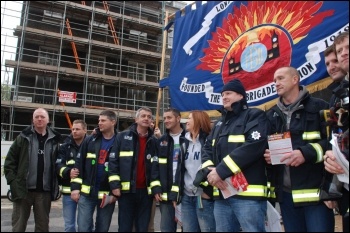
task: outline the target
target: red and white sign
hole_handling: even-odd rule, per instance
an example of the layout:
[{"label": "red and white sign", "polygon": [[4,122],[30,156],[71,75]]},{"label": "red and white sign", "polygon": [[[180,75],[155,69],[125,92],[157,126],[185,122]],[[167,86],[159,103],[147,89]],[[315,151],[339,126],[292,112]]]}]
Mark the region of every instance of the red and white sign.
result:
[{"label": "red and white sign", "polygon": [[76,103],[76,99],[77,93],[75,92],[60,91],[59,94],[59,102],[72,103]]}]

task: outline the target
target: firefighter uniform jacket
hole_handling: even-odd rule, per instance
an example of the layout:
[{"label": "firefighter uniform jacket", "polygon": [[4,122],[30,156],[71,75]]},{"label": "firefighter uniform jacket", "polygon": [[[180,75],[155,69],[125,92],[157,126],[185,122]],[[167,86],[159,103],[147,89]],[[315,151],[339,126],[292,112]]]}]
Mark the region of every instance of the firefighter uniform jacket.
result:
[{"label": "firefighter uniform jacket", "polygon": [[80,146],[77,145],[74,140],[71,134],[65,140],[63,144],[62,144],[58,153],[58,159],[56,165],[56,169],[59,176],[61,178],[60,183],[62,186],[62,194],[65,195],[70,195],[71,191],[70,182],[71,181],[70,174],[71,169],[74,168],[75,162]]},{"label": "firefighter uniform jacket", "polygon": [[[116,147],[115,154],[110,154],[109,163],[109,183],[112,190],[116,189],[120,189],[122,193],[136,193],[136,187],[137,167],[139,152],[139,136],[137,130],[137,125],[138,124],[134,123],[126,130],[118,134],[116,140]],[[155,149],[156,139],[153,135],[153,131],[149,127],[148,132],[145,154],[144,152],[143,156],[145,157],[146,179],[146,183],[149,195],[151,195],[150,183],[151,167],[151,160],[155,153]]]},{"label": "firefighter uniform jacket", "polygon": [[[293,201],[295,206],[302,206],[319,203],[319,196],[318,191],[322,181],[324,165],[323,160],[324,153],[327,148],[327,141],[326,128],[322,123],[320,114],[320,110],[328,108],[328,104],[323,100],[311,97],[307,92],[296,110],[292,113],[289,130],[291,137],[293,150],[300,150],[306,161],[297,167],[289,166]],[[269,175],[271,186],[270,194],[271,200],[282,201],[283,183],[283,177],[284,165],[273,165],[271,168],[271,175]],[[286,132],[285,116],[276,105],[267,111],[267,116],[271,126],[271,134]]]},{"label": "firefighter uniform jacket", "polygon": [[[166,134],[162,135],[162,137],[157,140],[156,148],[157,148],[156,156],[153,157],[152,162],[152,166],[151,187],[153,195],[160,193],[163,201],[175,201],[180,202],[179,198],[180,198],[181,193],[179,193],[180,187],[184,184],[182,177],[176,177],[177,179],[173,183],[173,158],[174,142],[173,138],[169,135],[169,130],[166,130]],[[186,141],[185,136],[186,132],[183,126],[181,125],[183,129],[179,139],[180,149],[180,153],[178,157],[178,165],[175,173],[180,175],[181,171],[180,167],[183,162],[183,158],[185,151],[185,143]]]},{"label": "firefighter uniform jacket", "polygon": [[80,190],[80,194],[85,196],[98,197],[98,199],[102,199],[104,194],[108,195],[111,193],[108,181],[108,158],[112,155],[116,153],[115,140],[112,146],[108,150],[107,155],[105,161],[105,167],[104,172],[100,180],[100,186],[98,192],[95,187],[96,180],[97,176],[97,171],[98,161],[100,154],[100,150],[102,142],[102,133],[96,128],[96,134],[90,137],[86,137],[82,144],[76,159],[74,168],[75,167],[79,169],[79,174],[77,178],[71,179],[71,191]]},{"label": "firefighter uniform jacket", "polygon": [[[267,196],[267,178],[265,172],[265,166],[264,153],[267,146],[267,134],[269,127],[265,112],[256,108],[248,108],[244,100],[232,104],[233,111],[221,110],[222,118],[216,122],[205,143],[202,153],[202,169],[196,175],[200,174],[205,170],[208,171],[202,177],[206,180],[206,175],[209,172],[207,167],[215,167],[218,174],[223,180],[239,172],[243,172],[249,185],[246,191],[238,193],[233,198],[262,200],[266,200]],[[214,199],[223,198],[221,193],[214,186]]]}]

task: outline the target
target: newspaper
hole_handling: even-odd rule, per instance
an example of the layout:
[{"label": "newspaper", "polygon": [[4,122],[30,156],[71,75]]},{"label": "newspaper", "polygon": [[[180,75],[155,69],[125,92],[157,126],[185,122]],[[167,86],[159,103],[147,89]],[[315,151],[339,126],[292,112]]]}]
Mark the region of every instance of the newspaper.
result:
[{"label": "newspaper", "polygon": [[349,162],[341,151],[338,144],[338,137],[337,139],[338,134],[334,134],[333,132],[332,137],[332,138],[330,142],[332,145],[332,149],[334,157],[335,156],[337,163],[341,166],[344,171],[344,173],[342,174],[337,174],[338,180],[344,183],[349,184]]},{"label": "newspaper", "polygon": [[104,194],[100,205],[100,208],[103,208],[107,205],[112,203],[114,198],[112,197],[114,196],[111,196]]},{"label": "newspaper", "polygon": [[270,152],[271,164],[274,165],[281,164],[285,164],[290,160],[288,159],[284,160],[283,162],[280,161],[285,154],[293,152],[291,138],[289,132],[286,132],[282,134],[277,134],[269,135],[268,138],[268,143]]},{"label": "newspaper", "polygon": [[281,217],[279,213],[272,205],[268,200],[267,203],[267,208],[265,226],[266,232],[282,232],[282,229],[280,221]]},{"label": "newspaper", "polygon": [[225,189],[221,190],[220,190],[224,198],[225,199],[234,195],[238,194],[239,192],[243,192],[247,190],[248,184],[248,183],[243,173],[241,172],[238,173],[232,176],[226,178],[225,181],[227,183],[227,187]]}]

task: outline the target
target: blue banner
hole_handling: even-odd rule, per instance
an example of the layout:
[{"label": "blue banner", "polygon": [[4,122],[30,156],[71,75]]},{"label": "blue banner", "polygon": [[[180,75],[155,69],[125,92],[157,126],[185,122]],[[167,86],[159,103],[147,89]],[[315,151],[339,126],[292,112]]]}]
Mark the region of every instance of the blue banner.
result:
[{"label": "blue banner", "polygon": [[328,76],[324,62],[323,51],[332,44],[336,35],[349,29],[349,2],[335,1],[213,1],[204,2],[197,1],[194,9],[189,5],[182,11],[176,12],[174,20],[174,32],[170,76],[160,82],[160,87],[168,86],[171,100],[171,106],[181,111],[202,110],[216,110],[222,105],[221,90],[224,84],[233,79],[239,78],[245,87],[249,106],[260,106],[277,97],[275,86],[273,82],[273,74],[281,66],[292,66],[298,69],[301,79],[301,83],[306,86],[325,79]]}]

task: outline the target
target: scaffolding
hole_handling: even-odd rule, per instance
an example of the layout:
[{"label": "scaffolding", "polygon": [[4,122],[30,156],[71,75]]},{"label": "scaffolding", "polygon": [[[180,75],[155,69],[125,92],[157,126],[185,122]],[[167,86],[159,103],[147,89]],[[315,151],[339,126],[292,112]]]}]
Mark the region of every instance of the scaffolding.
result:
[{"label": "scaffolding", "polygon": [[[71,126],[70,119],[82,119],[87,121],[89,131],[96,127],[99,113],[104,109],[110,109],[116,112],[119,120],[118,129],[123,130],[133,122],[135,111],[141,106],[147,106],[151,108],[154,114],[163,114],[157,111],[158,90],[162,59],[169,62],[171,50],[168,48],[163,59],[162,56],[164,17],[166,11],[172,13],[179,9],[168,5],[164,2],[127,1],[84,1],[80,2],[64,1],[26,1],[17,3],[20,7],[13,8],[2,3],[2,19],[1,28],[2,38],[5,33],[18,40],[14,45],[4,44],[1,39],[3,55],[1,63],[2,83],[2,89],[9,93],[6,97],[2,95],[2,139],[13,140],[16,135],[30,124],[33,110],[39,107],[43,107],[49,111],[51,124],[64,135],[69,135]],[[76,103],[58,103],[59,90],[76,93]],[[160,110],[169,107],[169,95],[167,89],[163,89]],[[13,14],[17,25],[6,27],[4,21],[7,16]],[[169,65],[164,68],[164,77],[168,76]],[[11,80],[3,81],[6,71]]]}]

